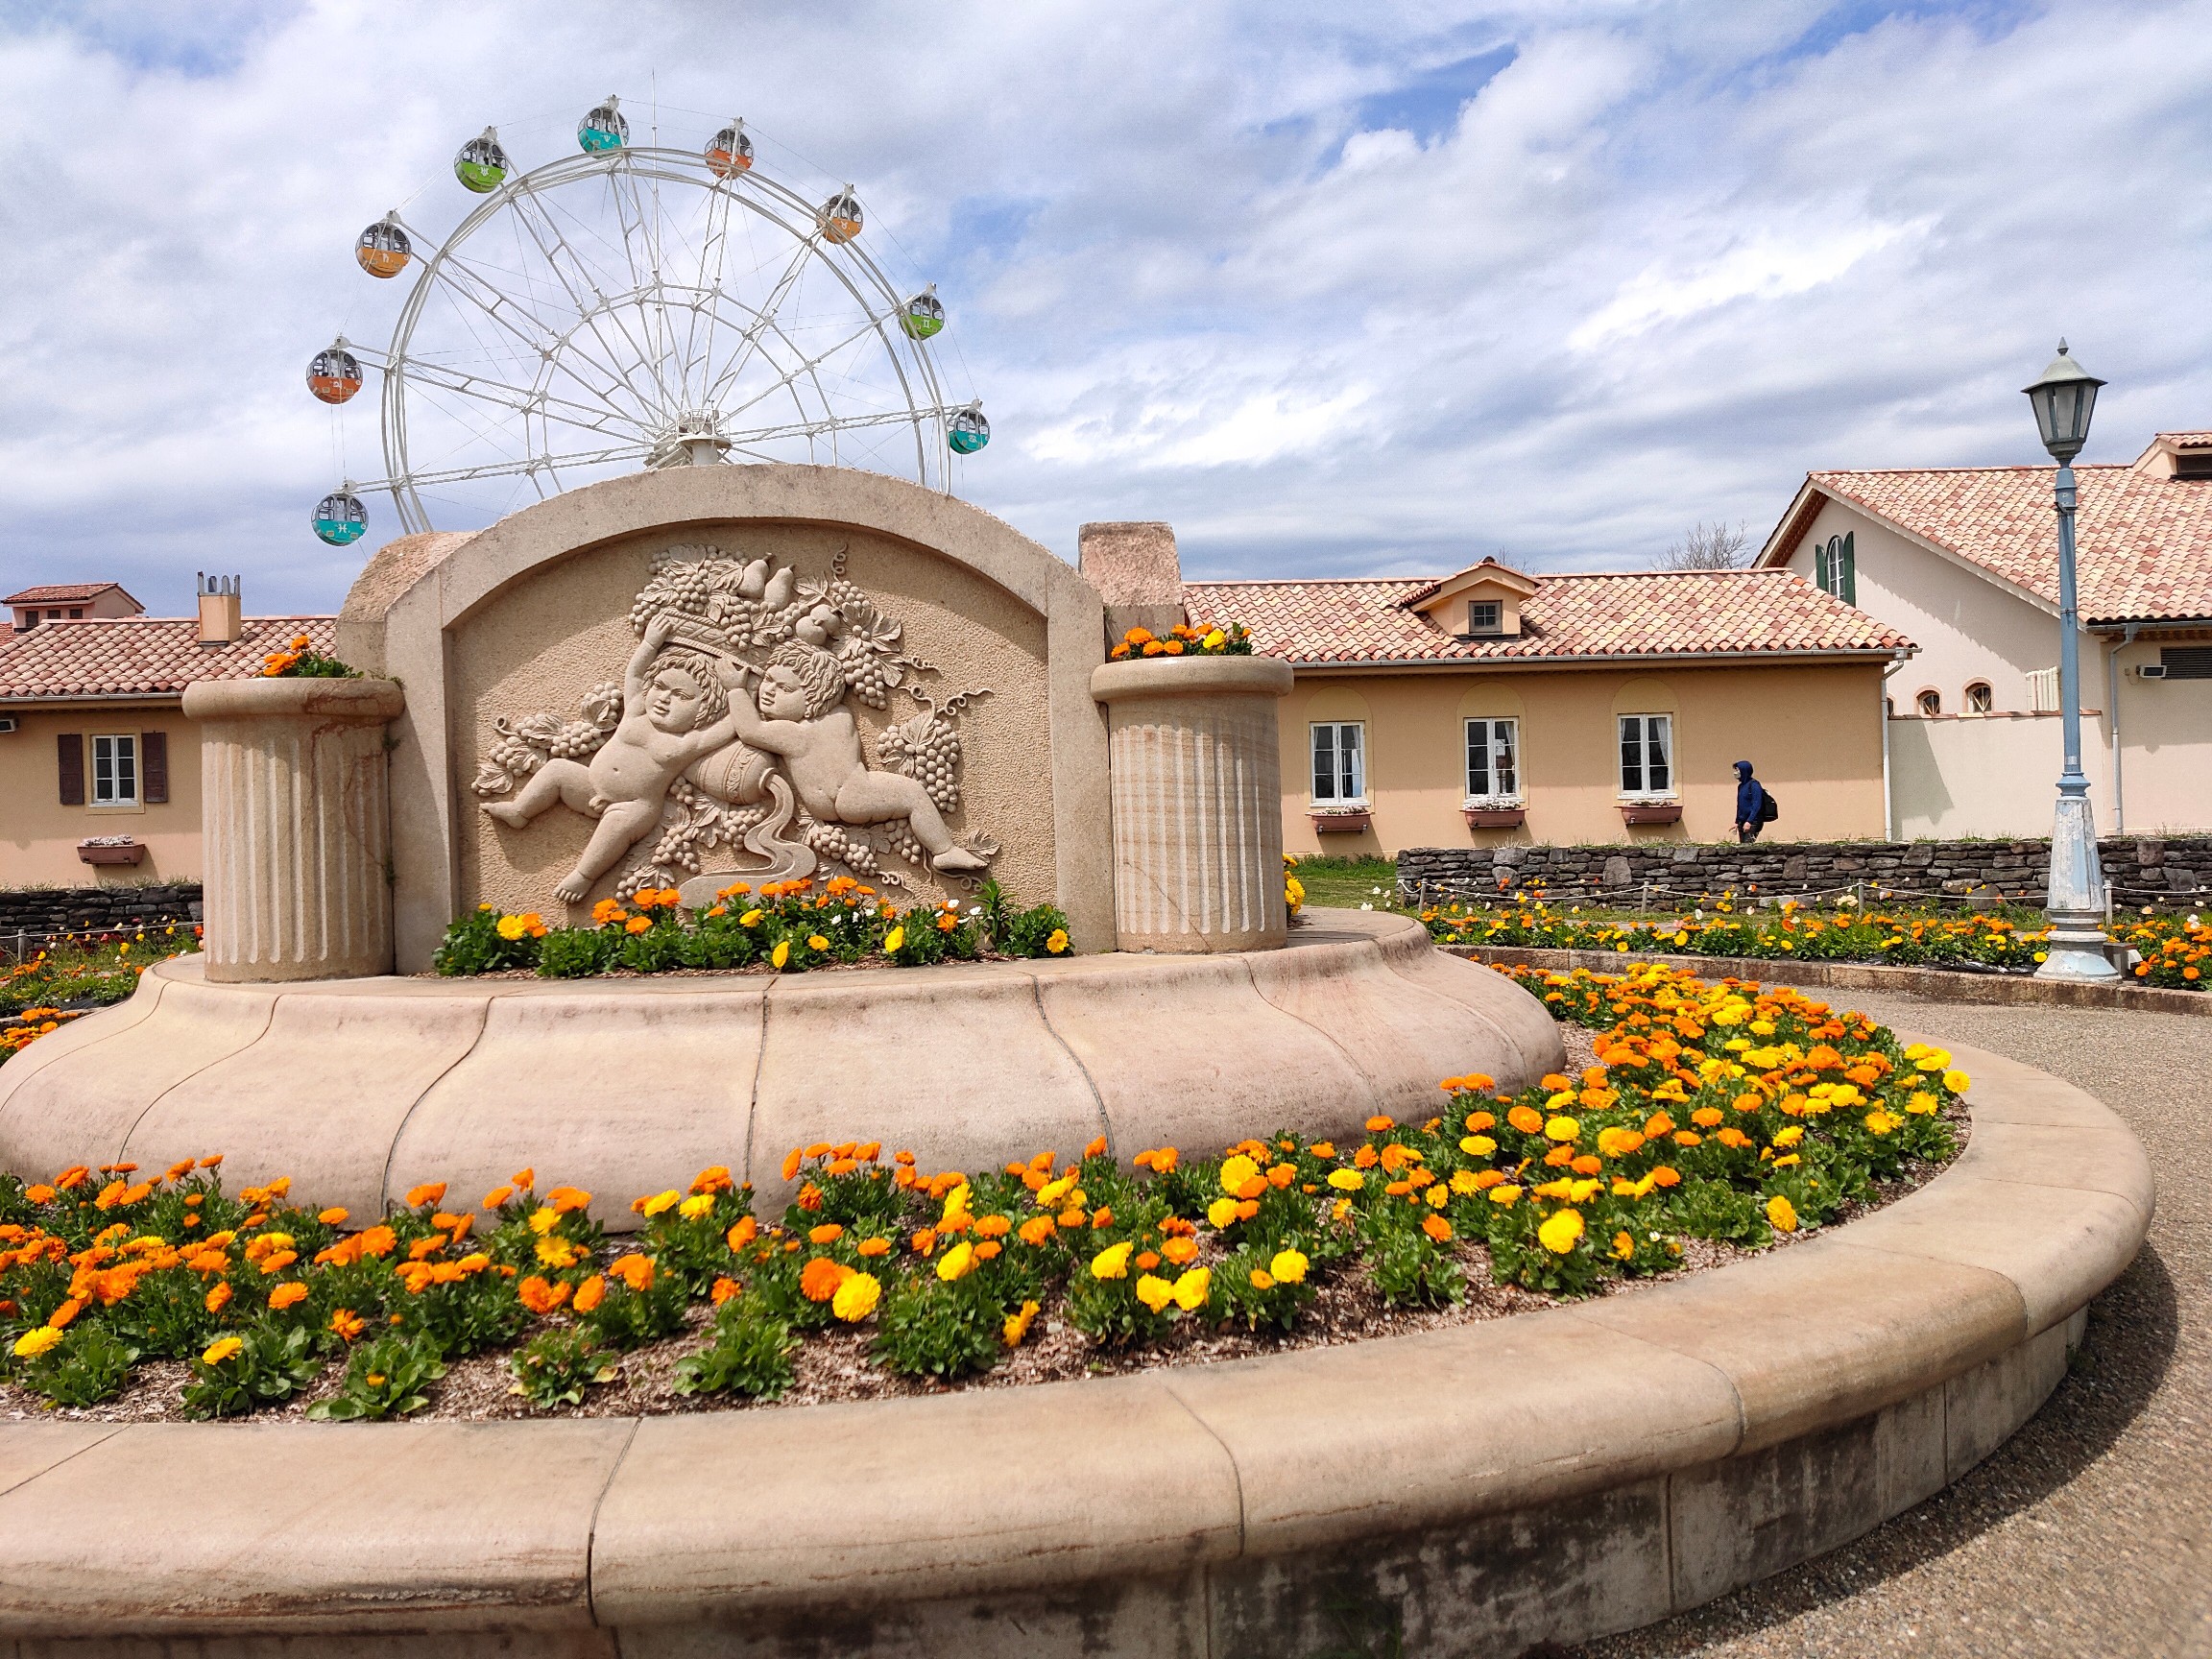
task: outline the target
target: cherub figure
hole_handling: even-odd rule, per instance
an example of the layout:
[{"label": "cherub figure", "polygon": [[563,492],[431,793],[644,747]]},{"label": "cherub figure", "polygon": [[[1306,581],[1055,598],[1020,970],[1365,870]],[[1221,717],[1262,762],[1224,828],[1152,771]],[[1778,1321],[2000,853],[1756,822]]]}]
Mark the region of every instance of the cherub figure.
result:
[{"label": "cherub figure", "polygon": [[664,613],[654,618],[625,669],[620,723],[587,763],[557,757],[539,767],[513,802],[484,802],[483,811],[519,830],[557,802],[599,822],[576,866],[555,888],[556,898],[573,904],[636,844],[658,826],[668,787],[692,762],[728,745],[736,733],[738,710],[753,715],[743,697],[729,694],[742,683],[742,666],[729,661],[708,664],[698,654],[685,650],[655,669],[655,663],[673,633],[675,619]]},{"label": "cherub figure", "polygon": [[857,727],[851,711],[841,706],[845,687],[842,666],[831,653],[798,639],[782,644],[761,674],[755,710],[741,693],[730,701],[736,735],[754,748],[782,757],[799,800],[817,820],[857,826],[906,819],[938,872],[978,873],[988,867],[985,859],[956,844],[921,781],[902,774],[867,769]]}]

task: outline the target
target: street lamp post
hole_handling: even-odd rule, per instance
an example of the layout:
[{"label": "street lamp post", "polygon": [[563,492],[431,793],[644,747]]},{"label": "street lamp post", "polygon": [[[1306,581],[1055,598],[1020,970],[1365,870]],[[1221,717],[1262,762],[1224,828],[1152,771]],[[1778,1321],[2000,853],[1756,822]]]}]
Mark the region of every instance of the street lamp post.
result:
[{"label": "street lamp post", "polygon": [[2120,977],[2106,951],[2107,940],[2102,929],[2103,880],[2086,779],[2080,761],[2075,521],[2077,492],[2071,462],[2085,444],[2098,389],[2104,384],[2079,367],[2061,340],[2057,357],[2025,392],[2031,399],[2042,443],[2057,464],[2055,493],[2059,551],[2060,703],[2063,753],[2051,849],[2047,907],[2052,926],[2037,978],[2108,983]]}]

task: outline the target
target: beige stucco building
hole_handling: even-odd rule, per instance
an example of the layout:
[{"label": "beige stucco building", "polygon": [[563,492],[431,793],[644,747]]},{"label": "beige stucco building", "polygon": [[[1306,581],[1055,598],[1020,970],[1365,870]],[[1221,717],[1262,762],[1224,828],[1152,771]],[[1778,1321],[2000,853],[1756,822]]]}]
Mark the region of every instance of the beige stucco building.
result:
[{"label": "beige stucco building", "polygon": [[[1896,838],[2047,835],[2061,759],[2057,686],[2056,537],[2050,467],[1813,472],[1767,541],[1759,565],[1799,574],[1911,637],[1921,651],[1887,678],[1891,832]],[[2106,833],[2176,831],[2212,826],[2212,432],[2162,433],[2133,465],[2077,466],[2083,760],[2100,826]]]},{"label": "beige stucco building", "polygon": [[1281,706],[1285,847],[1294,853],[1391,854],[1408,846],[1732,839],[1738,758],[1749,758],[1783,808],[1768,839],[1880,837],[1885,820],[1882,682],[1912,651],[1912,640],[1786,571],[1527,574],[1488,561],[1439,580],[1187,584],[1186,604],[1194,620],[1245,622],[1260,650],[1292,662],[1296,685]]},{"label": "beige stucco building", "polygon": [[331,649],[334,619],[326,617],[243,617],[233,580],[203,597],[198,617],[147,617],[114,583],[51,586],[10,596],[18,626],[0,639],[0,887],[114,885],[198,880],[202,873],[201,763],[196,725],[181,711],[182,692],[193,682],[258,674],[265,657],[303,632],[324,652]]}]

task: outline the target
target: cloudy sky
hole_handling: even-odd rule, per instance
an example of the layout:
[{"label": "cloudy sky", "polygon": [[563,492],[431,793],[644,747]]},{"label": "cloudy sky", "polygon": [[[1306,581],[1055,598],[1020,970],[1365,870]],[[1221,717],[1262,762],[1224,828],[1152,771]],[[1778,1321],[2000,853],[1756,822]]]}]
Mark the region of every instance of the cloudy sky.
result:
[{"label": "cloudy sky", "polygon": [[0,0],[0,75],[14,111],[0,226],[0,582],[119,577],[159,613],[186,610],[195,567],[243,571],[251,611],[334,609],[368,547],[397,532],[388,501],[373,497],[371,541],[339,553],[310,536],[308,508],[341,472],[380,472],[370,397],[334,423],[301,387],[303,361],[338,328],[382,343],[405,294],[356,270],[351,239],[388,205],[449,226],[469,204],[448,170],[457,144],[493,121],[523,167],[572,153],[576,116],[612,88],[667,142],[693,148],[731,111],[760,135],[762,166],[807,192],[851,179],[868,208],[871,245],[901,278],[935,279],[953,318],[944,355],[954,388],[984,398],[995,437],[959,490],[1068,556],[1086,518],[1168,518],[1194,575],[1349,575],[1446,569],[1491,552],[1537,569],[1642,565],[1696,519],[1746,520],[1759,541],[1810,467],[2011,463],[2038,458],[2021,397],[2061,332],[2108,387],[2086,460],[2129,460],[2156,429],[2212,426],[2212,0],[2031,4],[1783,0],[1553,0],[1525,5],[1075,0],[989,4],[453,4]]}]

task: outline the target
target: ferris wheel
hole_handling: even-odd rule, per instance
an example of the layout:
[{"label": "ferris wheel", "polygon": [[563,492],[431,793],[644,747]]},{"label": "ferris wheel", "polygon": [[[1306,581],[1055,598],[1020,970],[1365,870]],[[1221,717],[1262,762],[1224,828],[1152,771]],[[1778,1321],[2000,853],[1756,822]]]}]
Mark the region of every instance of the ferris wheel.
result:
[{"label": "ferris wheel", "polygon": [[480,527],[522,504],[635,469],[730,462],[809,462],[890,472],[949,492],[953,457],[976,454],[991,436],[978,400],[950,400],[929,343],[947,325],[934,285],[903,291],[860,246],[866,220],[851,184],[818,202],[760,173],[743,121],[732,120],[698,151],[634,144],[617,98],[610,95],[577,125],[579,153],[517,173],[493,128],[461,147],[453,166],[459,184],[485,199],[440,240],[392,210],[359,234],[357,263],[377,279],[417,272],[383,350],[339,339],[313,357],[305,379],[316,399],[342,406],[380,374],[382,478],[346,481],[317,503],[312,525],[324,542],[348,546],[369,528],[363,493],[388,493],[402,532]]}]

